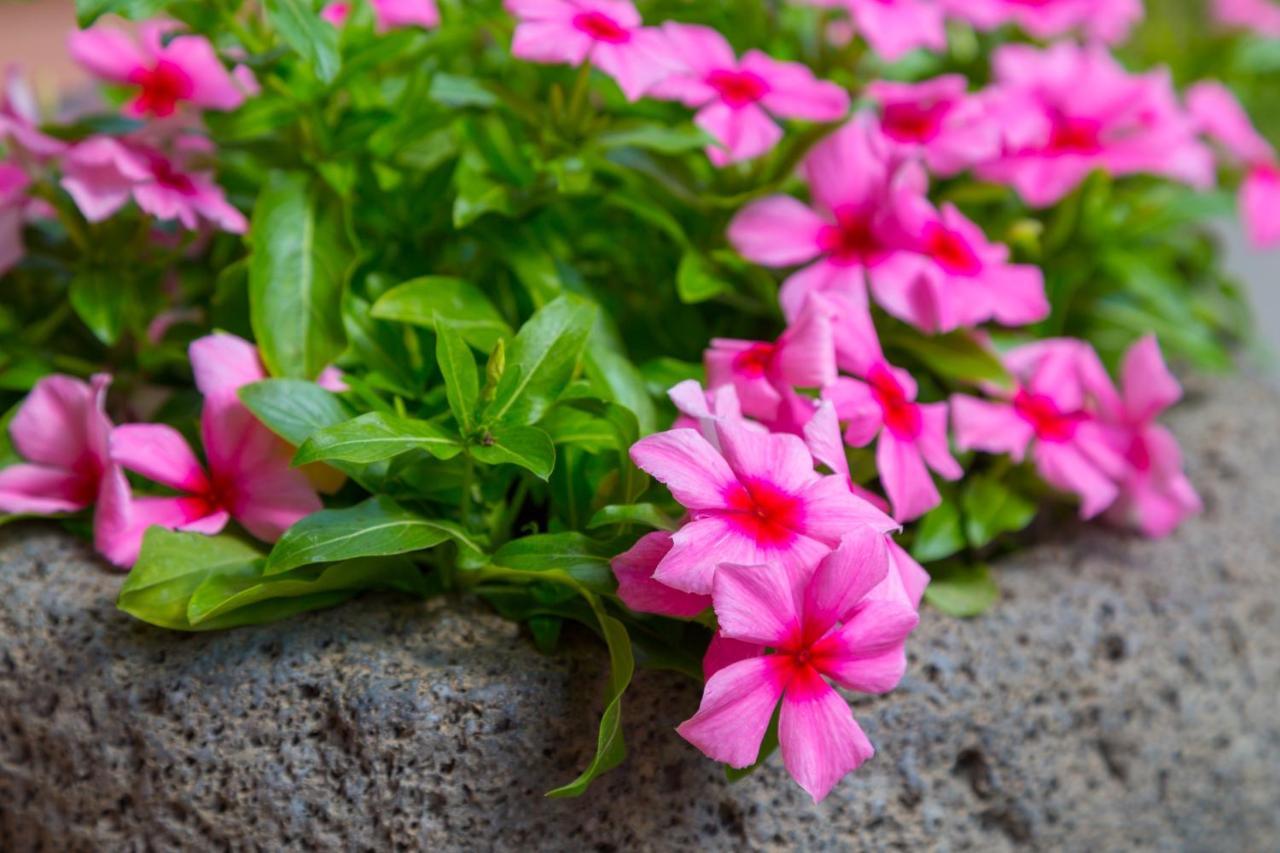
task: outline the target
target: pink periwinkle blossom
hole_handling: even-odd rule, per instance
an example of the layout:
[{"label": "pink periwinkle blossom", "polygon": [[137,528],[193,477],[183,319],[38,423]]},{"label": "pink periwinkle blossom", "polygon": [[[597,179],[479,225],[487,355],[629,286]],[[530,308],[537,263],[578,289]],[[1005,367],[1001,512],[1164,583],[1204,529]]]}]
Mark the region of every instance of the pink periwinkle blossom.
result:
[{"label": "pink periwinkle blossom", "polygon": [[653,579],[683,592],[703,595],[710,594],[717,565],[726,562],[755,565],[769,563],[796,570],[815,563],[849,531],[865,527],[884,533],[897,528],[896,523],[868,503],[855,497],[839,477],[819,475],[804,441],[795,435],[758,433],[740,422],[721,419],[714,423],[718,447],[693,429],[678,429],[646,437],[630,448],[634,463],[667,486],[677,501],[689,511],[691,520],[672,536],[672,547],[653,572]]},{"label": "pink periwinkle blossom", "polygon": [[1125,40],[1134,26],[1143,18],[1142,0],[941,0],[949,15],[966,20],[980,30],[992,30],[1008,24],[1017,26],[1030,36],[1040,40],[1051,40],[1077,32],[1092,40],[1114,44]]},{"label": "pink periwinkle blossom", "polygon": [[234,75],[226,69],[209,40],[199,35],[178,35],[165,40],[177,25],[170,22],[149,22],[141,25],[137,39],[121,30],[100,26],[72,33],[69,40],[69,52],[79,64],[102,79],[136,88],[137,92],[126,108],[131,115],[165,118],[174,114],[185,103],[201,109],[228,111],[237,109],[246,99],[245,71]]},{"label": "pink periwinkle blossom", "polygon": [[850,100],[844,89],[833,83],[817,80],[805,65],[780,61],[753,49],[739,59],[729,43],[718,31],[704,26],[668,23],[661,28],[669,50],[671,72],[648,92],[652,97],[678,101],[698,111],[694,122],[718,142],[706,151],[717,167],[752,159],[770,151],[784,135],[775,118],[790,118],[822,122],[838,121],[848,113]]},{"label": "pink periwinkle blossom", "polygon": [[862,35],[874,52],[882,58],[892,62],[919,48],[935,51],[945,50],[947,44],[943,6],[934,0],[807,0],[809,5],[843,9],[850,15],[855,31]]},{"label": "pink periwinkle blossom", "polygon": [[1136,528],[1148,537],[1161,538],[1171,533],[1186,519],[1202,510],[1201,500],[1183,471],[1180,449],[1174,436],[1156,421],[1160,414],[1177,402],[1182,396],[1182,389],[1165,364],[1156,338],[1149,334],[1133,345],[1123,359],[1118,392],[1102,374],[1095,373],[1101,380],[1093,383],[1099,404],[1100,418],[1112,429],[1118,450],[1126,464],[1118,481],[1120,492],[1117,500],[1107,511],[1106,518],[1115,524]]},{"label": "pink periwinkle blossom", "polygon": [[1240,213],[1251,241],[1257,248],[1269,248],[1280,245],[1280,162],[1275,149],[1256,129],[1236,97],[1219,82],[1205,81],[1195,85],[1187,93],[1188,108],[1206,135],[1221,145],[1246,171],[1240,190]]},{"label": "pink periwinkle blossom", "polygon": [[17,67],[11,67],[6,72],[0,97],[0,142],[15,146],[32,160],[43,161],[59,156],[66,150],[66,143],[40,132],[40,113],[34,94]]},{"label": "pink periwinkle blossom", "polygon": [[230,204],[210,173],[192,166],[194,160],[210,151],[208,143],[199,137],[182,135],[166,151],[141,138],[94,136],[74,146],[65,157],[62,183],[88,221],[97,222],[112,216],[132,198],[143,211],[161,220],[177,220],[188,230],[196,230],[203,222],[230,233],[245,233],[248,223],[244,216]]},{"label": "pink periwinkle blossom", "polygon": [[989,92],[993,113],[1003,131],[1004,153],[976,170],[982,178],[1012,185],[1029,204],[1039,207],[1054,204],[1076,188],[1090,172],[1100,169],[1114,176],[1144,173],[1160,175],[1204,189],[1214,182],[1212,155],[1196,136],[1196,126],[1178,102],[1166,69],[1139,75],[1128,73],[1103,47],[1061,42],[1042,49],[1021,45],[1007,45],[997,50],[994,60],[996,84]]},{"label": "pink periwinkle blossom", "polygon": [[1212,12],[1215,19],[1220,23],[1228,27],[1237,28],[1270,38],[1280,38],[1280,6],[1270,0],[1212,0]]},{"label": "pink periwinkle blossom", "polygon": [[670,533],[660,531],[645,535],[630,549],[612,559],[611,566],[618,583],[618,596],[627,607],[636,612],[657,614],[681,618],[691,618],[705,611],[712,604],[709,596],[692,594],[672,588],[654,579],[654,572],[672,548],[672,537]]},{"label": "pink periwinkle blossom", "polygon": [[643,27],[640,15],[630,0],[506,0],[505,8],[519,19],[513,38],[511,51],[518,58],[538,63],[578,65],[588,62],[614,79],[629,100],[636,100],[669,73],[669,53],[665,39],[657,29]]},{"label": "pink periwinkle blossom", "polygon": [[[440,14],[436,0],[369,0],[374,16],[378,32],[386,32],[393,29],[408,27],[434,28],[440,25]],[[338,0],[327,4],[323,7],[320,14],[323,19],[335,26],[344,26],[353,9],[354,3],[349,0]]]},{"label": "pink periwinkle blossom", "polygon": [[832,321],[833,313],[825,301],[816,298],[809,301],[794,323],[773,343],[730,339],[714,339],[704,357],[709,384],[713,389],[728,385],[732,386],[746,416],[767,422],[777,420],[787,388],[823,388],[835,381],[837,372]]},{"label": "pink periwinkle blossom", "polygon": [[967,80],[961,75],[946,75],[917,83],[874,81],[867,86],[866,95],[880,107],[879,129],[898,151],[923,160],[931,173],[941,176],[951,176],[994,157],[1000,152],[1000,132],[981,96],[967,93]]},{"label": "pink periwinkle blossom", "polygon": [[1095,397],[1097,382],[1093,380],[1104,370],[1090,346],[1073,339],[1050,339],[1018,347],[1005,355],[1005,363],[1017,382],[1011,390],[988,389],[994,399],[980,399],[965,395],[953,395],[951,413],[958,448],[1007,455],[1020,462],[1030,453],[1041,476],[1053,487],[1079,496],[1081,518],[1093,518],[1111,506],[1120,494],[1115,481],[1125,475],[1126,463],[1116,448],[1115,434],[1099,419]]},{"label": "pink periwinkle blossom", "polygon": [[870,591],[883,581],[888,571],[879,537],[868,531],[850,536],[820,561],[795,571],[772,564],[754,565],[722,564],[714,577],[713,601],[721,635],[749,653],[752,646],[771,648],[771,653],[750,655],[719,669],[708,679],[698,712],[678,727],[679,734],[713,759],[741,768],[756,762],[765,733],[780,702],[779,740],[784,766],[816,803],[825,797],[838,780],[871,757],[875,751],[844,700],[828,681],[857,692],[877,694],[893,690],[906,669],[905,641],[918,622],[917,612],[903,603],[868,598]]},{"label": "pink periwinkle blossom", "polygon": [[197,387],[204,396],[201,435],[208,466],[203,465],[180,433],[163,424],[129,424],[115,428],[110,439],[111,458],[118,465],[179,493],[173,497],[136,497],[127,503],[118,552],[123,560],[135,559],[143,536],[148,527],[155,526],[214,535],[233,519],[260,540],[272,542],[297,521],[323,507],[305,472],[291,467],[293,449],[258,421],[236,396],[239,388],[264,376],[256,347],[232,335],[219,334],[196,340],[189,350]]}]

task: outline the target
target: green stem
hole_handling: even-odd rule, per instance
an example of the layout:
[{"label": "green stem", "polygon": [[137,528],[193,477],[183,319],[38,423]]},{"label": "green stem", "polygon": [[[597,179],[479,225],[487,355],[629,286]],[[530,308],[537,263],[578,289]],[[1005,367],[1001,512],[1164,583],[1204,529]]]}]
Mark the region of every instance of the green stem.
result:
[{"label": "green stem", "polygon": [[590,80],[592,67],[589,61],[584,61],[580,68],[571,94],[566,125],[568,129],[575,131],[579,128],[588,93],[590,89]]}]

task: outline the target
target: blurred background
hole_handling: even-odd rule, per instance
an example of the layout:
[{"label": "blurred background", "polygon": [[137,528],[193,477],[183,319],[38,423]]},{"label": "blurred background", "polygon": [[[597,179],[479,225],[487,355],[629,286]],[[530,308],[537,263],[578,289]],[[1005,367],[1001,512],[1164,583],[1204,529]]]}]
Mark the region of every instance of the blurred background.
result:
[{"label": "blurred background", "polygon": [[[1141,65],[1172,61],[1173,74],[1181,86],[1204,76],[1223,78],[1244,98],[1262,129],[1273,141],[1280,141],[1280,109],[1258,107],[1280,103],[1280,39],[1265,39],[1214,32],[1205,25],[1210,16],[1204,0],[1146,0],[1148,20],[1123,52]],[[75,25],[75,0],[0,0],[0,65],[18,64],[24,67],[42,99],[51,100],[87,81],[66,54],[65,36]],[[1260,252],[1249,247],[1235,218],[1228,218],[1218,226],[1230,271],[1248,286],[1255,312],[1259,348],[1249,359],[1274,382],[1280,385],[1280,250]],[[1280,0],[1255,0],[1260,3],[1273,2],[1280,16]]]}]

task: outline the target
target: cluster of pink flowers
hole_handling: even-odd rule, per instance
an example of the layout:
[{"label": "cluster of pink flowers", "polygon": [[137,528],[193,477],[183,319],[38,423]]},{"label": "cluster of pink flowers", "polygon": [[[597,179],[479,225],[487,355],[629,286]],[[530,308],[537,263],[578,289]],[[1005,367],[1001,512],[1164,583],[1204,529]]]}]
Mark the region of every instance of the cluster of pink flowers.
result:
[{"label": "cluster of pink flowers", "polygon": [[[369,4],[372,8],[378,32],[406,27],[436,28],[440,22],[440,13],[435,0],[369,0]],[[344,26],[352,13],[355,4],[349,0],[336,0],[325,5],[321,11],[321,18],[338,27]]]},{"label": "cluster of pink flowers", "polygon": [[1227,27],[1254,32],[1269,38],[1280,38],[1280,7],[1271,0],[1212,0],[1211,8],[1214,16],[1219,23]]},{"label": "cluster of pink flowers", "polygon": [[[144,533],[152,526],[216,535],[233,519],[255,537],[272,543],[294,522],[322,508],[316,488],[327,489],[340,484],[329,469],[309,470],[290,467],[294,450],[260,423],[236,397],[239,387],[267,378],[254,345],[231,335],[219,334],[196,340],[189,349],[197,386],[204,397],[200,431],[207,465],[201,463],[182,435],[171,427],[157,424],[111,425],[105,406],[110,377],[98,374],[89,383],[59,374],[40,379],[9,425],[14,446],[26,461],[0,470],[0,512],[39,515],[70,513],[94,507],[95,548],[114,564],[126,568],[136,562]],[[128,471],[176,492],[175,496],[135,496],[124,472]],[[340,379],[330,371],[321,380],[330,388],[340,388]]]}]

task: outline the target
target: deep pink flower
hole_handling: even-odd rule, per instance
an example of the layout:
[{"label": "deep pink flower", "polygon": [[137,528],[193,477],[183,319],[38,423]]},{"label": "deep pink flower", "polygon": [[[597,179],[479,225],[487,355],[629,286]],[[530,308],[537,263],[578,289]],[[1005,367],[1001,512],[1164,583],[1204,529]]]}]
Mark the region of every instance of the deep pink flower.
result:
[{"label": "deep pink flower", "polygon": [[896,149],[923,160],[931,173],[941,176],[950,176],[993,158],[1000,151],[1000,134],[981,97],[967,93],[967,80],[961,75],[946,75],[917,83],[874,81],[867,86],[866,95],[880,106],[880,130]]},{"label": "deep pink flower", "polygon": [[188,103],[199,108],[226,111],[237,109],[245,99],[245,89],[223,65],[208,39],[195,35],[179,35],[165,43],[165,36],[177,26],[168,22],[150,22],[141,25],[138,40],[122,31],[100,26],[72,33],[69,39],[69,51],[78,63],[99,77],[112,82],[134,86],[139,91],[127,108],[132,115],[163,118],[174,114],[182,104]]},{"label": "deep pink flower", "polygon": [[1212,7],[1214,17],[1221,24],[1253,32],[1265,37],[1280,38],[1280,7],[1270,0],[1213,0]]},{"label": "deep pink flower", "polygon": [[1115,481],[1125,473],[1125,463],[1115,449],[1115,435],[1099,420],[1090,398],[1090,389],[1096,387],[1095,377],[1103,370],[1092,349],[1082,342],[1069,339],[1051,339],[1020,347],[1006,354],[1005,363],[1018,382],[1013,391],[992,391],[998,402],[958,394],[952,397],[952,420],[959,449],[1008,454],[1017,462],[1026,457],[1029,447],[1040,475],[1052,486],[1080,496],[1082,518],[1092,518],[1111,506],[1119,494]]},{"label": "deep pink flower", "polygon": [[748,657],[718,670],[709,678],[697,713],[677,728],[683,737],[713,759],[741,768],[754,763],[774,711],[780,703],[779,738],[783,761],[789,773],[816,802],[824,798],[837,781],[875,753],[844,700],[826,680],[860,693],[886,693],[898,684],[906,668],[904,642],[919,620],[915,611],[904,604],[868,598],[868,593],[884,579],[889,569],[884,559],[873,557],[880,538],[871,533],[848,538],[817,565],[793,574],[775,565],[722,565],[715,575],[713,599],[721,634],[726,638],[773,649],[771,654]]},{"label": "deep pink flower", "polygon": [[172,155],[140,139],[94,136],[74,146],[65,158],[62,184],[88,220],[96,222],[110,217],[132,198],[142,210],[161,220],[176,220],[189,230],[196,230],[202,221],[232,233],[245,233],[248,223],[244,216],[226,201],[224,193],[207,172],[187,170],[186,161],[208,151],[208,144],[195,136],[182,136],[174,145]]},{"label": "deep pink flower", "polygon": [[205,397],[200,430],[209,468],[203,466],[180,433],[165,424],[135,424],[116,427],[111,436],[111,458],[121,466],[180,493],[178,497],[142,497],[131,500],[130,521],[121,532],[121,552],[135,555],[147,528],[154,525],[215,535],[233,518],[259,539],[273,543],[292,524],[323,507],[305,472],[290,467],[294,449],[261,424],[238,399],[237,389],[264,376],[257,351],[252,345],[231,335],[213,335],[193,342],[190,353],[197,386]]},{"label": "deep pink flower", "polygon": [[1015,25],[1034,38],[1041,40],[1051,40],[1077,31],[1091,39],[1110,44],[1125,41],[1134,25],[1143,18],[1142,0],[941,0],[949,15],[967,20],[980,30],[992,30],[1007,24]]},{"label": "deep pink flower", "polygon": [[1117,524],[1135,527],[1149,537],[1158,538],[1169,534],[1186,519],[1202,510],[1202,502],[1182,470],[1181,454],[1176,440],[1169,431],[1155,422],[1158,416],[1181,398],[1183,390],[1165,365],[1156,337],[1150,334],[1132,345],[1122,363],[1120,391],[1116,391],[1105,374],[1095,371],[1091,386],[1099,402],[1100,418],[1114,430],[1117,450],[1126,462],[1125,469],[1119,481],[1120,496],[1107,512],[1107,518]]},{"label": "deep pink flower", "polygon": [[831,311],[823,301],[816,299],[809,302],[796,320],[775,343],[715,338],[705,356],[708,381],[712,389],[729,385],[734,388],[744,415],[764,421],[772,421],[778,418],[786,388],[823,388],[835,380],[837,373]]},{"label": "deep pink flower", "polygon": [[[437,27],[440,22],[440,15],[436,0],[369,0],[373,10],[378,31],[383,32],[398,28],[415,26],[429,29]],[[339,27],[344,26],[351,13],[353,4],[347,0],[338,0],[327,4],[322,9],[320,15],[326,22]]]},{"label": "deep pink flower", "polygon": [[1245,170],[1240,196],[1241,215],[1251,240],[1259,249],[1280,245],[1280,163],[1275,150],[1254,127],[1246,112],[1232,93],[1218,82],[1205,81],[1195,85],[1187,93],[1187,106],[1205,134],[1219,143]]},{"label": "deep pink flower", "polygon": [[665,532],[654,532],[643,537],[630,549],[612,559],[611,566],[618,583],[618,596],[627,607],[636,612],[652,613],[680,618],[690,618],[704,612],[711,604],[710,596],[694,595],[671,588],[653,578],[655,570],[672,548],[672,535]]},{"label": "deep pink flower", "polygon": [[739,60],[727,40],[718,31],[704,26],[668,23],[661,28],[670,50],[671,72],[648,93],[653,97],[679,101],[698,112],[694,122],[720,143],[707,149],[708,156],[717,167],[754,158],[772,150],[784,133],[771,117],[830,122],[844,118],[850,105],[848,94],[837,84],[817,80],[809,69],[800,63],[778,61],[759,51],[749,51]]},{"label": "deep pink flower", "polygon": [[851,17],[855,28],[865,39],[876,54],[888,61],[896,61],[914,49],[923,48],[935,51],[944,51],[947,44],[942,6],[934,0],[806,0],[811,6],[845,9]]},{"label": "deep pink flower", "polygon": [[655,570],[654,579],[684,592],[710,594],[716,566],[725,561],[752,565],[769,563],[797,569],[814,564],[846,533],[866,526],[884,533],[897,528],[894,521],[851,494],[839,477],[818,475],[804,442],[795,435],[757,433],[739,422],[720,419],[715,424],[718,448],[692,429],[674,430],[644,438],[631,448],[631,456],[638,466],[668,486],[675,499],[690,511],[692,520],[673,535],[673,547]]},{"label": "deep pink flower", "polygon": [[839,419],[848,423],[844,438],[851,446],[861,447],[877,441],[876,460],[881,482],[894,508],[894,517],[900,521],[908,521],[919,517],[941,503],[941,496],[928,470],[933,470],[949,480],[956,480],[964,473],[948,448],[946,403],[921,404],[916,401],[917,389],[915,382],[907,372],[880,361],[870,366],[859,380],[841,376],[823,395],[834,403]]},{"label": "deep pink flower", "polygon": [[629,100],[636,100],[669,72],[669,54],[665,40],[657,30],[643,27],[641,17],[630,0],[505,0],[506,9],[519,19],[510,49],[515,57],[538,63],[579,65],[588,62],[614,79]]},{"label": "deep pink flower", "polygon": [[1005,45],[996,52],[994,61],[997,83],[989,95],[992,111],[1004,133],[1004,154],[978,169],[980,177],[1012,185],[1030,205],[1045,206],[1055,203],[1076,187],[1092,171],[1099,168],[1114,176],[1142,173],[1162,175],[1202,188],[1213,185],[1212,153],[1196,138],[1196,126],[1180,107],[1166,69],[1139,75],[1129,74],[1104,48],[1063,42],[1042,50],[1024,45]]},{"label": "deep pink flower", "polygon": [[916,253],[899,252],[886,261],[872,284],[876,300],[887,312],[927,332],[942,333],[992,320],[1006,326],[1021,326],[1044,319],[1050,312],[1042,271],[1036,266],[1009,263],[1009,250],[1005,245],[989,242],[981,229],[948,203],[939,211],[923,199],[915,199],[902,207],[899,219]]}]

